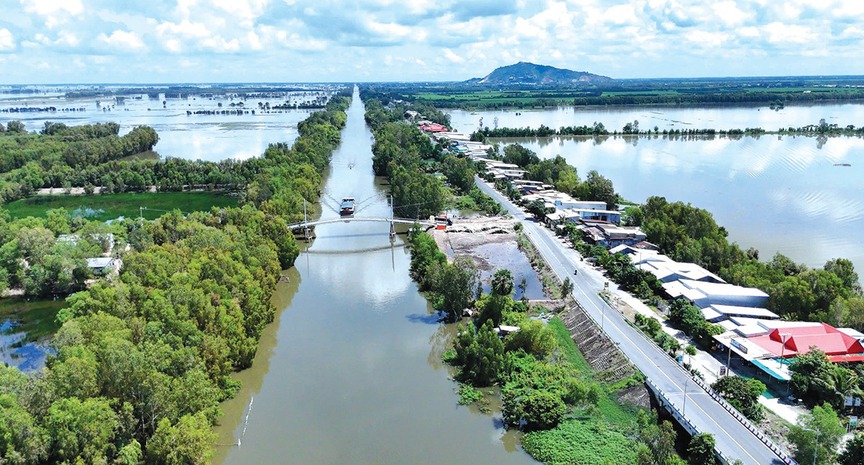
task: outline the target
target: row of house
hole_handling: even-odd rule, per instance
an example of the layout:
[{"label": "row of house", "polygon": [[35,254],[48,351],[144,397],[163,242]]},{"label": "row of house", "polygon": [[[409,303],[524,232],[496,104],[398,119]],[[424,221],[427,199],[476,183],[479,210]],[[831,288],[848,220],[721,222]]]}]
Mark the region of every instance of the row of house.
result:
[{"label": "row of house", "polygon": [[713,337],[717,344],[727,350],[730,357],[733,353],[775,379],[785,382],[792,378],[788,368],[788,359],[807,353],[814,348],[823,351],[832,362],[864,362],[864,334],[852,328],[836,328],[822,322],[783,321],[777,314],[765,308],[770,295],[758,289],[728,284],[717,275],[695,264],[678,262],[649,248],[620,246],[610,249],[612,253],[623,253],[640,269],[652,273],[663,285],[664,290],[671,299],[682,297],[699,307],[706,320],[724,328],[725,332]]}]

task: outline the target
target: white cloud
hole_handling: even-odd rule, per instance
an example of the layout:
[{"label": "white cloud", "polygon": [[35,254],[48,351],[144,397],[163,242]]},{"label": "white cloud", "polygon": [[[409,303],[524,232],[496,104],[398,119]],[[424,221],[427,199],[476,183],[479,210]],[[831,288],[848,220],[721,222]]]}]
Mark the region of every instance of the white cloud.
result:
[{"label": "white cloud", "polygon": [[16,44],[12,33],[8,29],[4,28],[0,30],[0,52],[16,50]]},{"label": "white cloud", "polygon": [[82,0],[19,0],[25,12],[34,13],[44,18],[46,26],[51,29],[57,26],[68,22],[71,16],[76,16],[81,14],[84,10]]},{"label": "white cloud", "polygon": [[767,35],[767,41],[772,44],[799,44],[814,43],[817,37],[815,33],[807,26],[785,24],[778,22],[774,22],[767,25],[762,28]]},{"label": "white cloud", "polygon": [[[0,81],[26,82],[27,72],[43,63],[56,63],[60,53],[69,63],[79,57],[87,66],[71,67],[83,80],[104,80],[99,67],[90,57],[108,51],[136,51],[132,54],[108,53],[112,62],[103,69],[119,77],[136,75],[131,69],[156,80],[175,81],[192,78],[179,62],[194,62],[195,80],[206,80],[207,73],[224,80],[234,74],[240,80],[248,80],[250,68],[265,78],[272,68],[278,79],[377,80],[452,80],[485,75],[495,67],[523,60],[620,77],[707,76],[737,73],[756,75],[776,70],[804,74],[864,74],[864,21],[864,0],[719,0],[715,3],[696,0],[439,0],[430,3],[401,0],[153,0],[138,2],[110,0],[7,0],[0,28],[0,51],[5,60]],[[57,74],[53,80],[69,81],[74,75]],[[32,78],[50,81],[51,71]],[[705,56],[721,47],[724,53]],[[23,48],[27,53],[8,53]]]},{"label": "white cloud", "polygon": [[445,49],[444,54],[445,58],[447,58],[450,62],[457,63],[464,63],[465,59],[460,56],[456,54],[451,50],[449,49]]},{"label": "white cloud", "polygon": [[76,15],[82,13],[84,8],[81,0],[21,0],[20,2],[25,11],[35,13],[42,16],[49,16],[64,12],[69,14]]},{"label": "white cloud", "polygon": [[110,36],[109,36],[104,33],[99,34],[97,40],[112,48],[122,51],[132,51],[134,52],[146,49],[144,42],[135,33],[118,29],[112,32]]},{"label": "white cloud", "polygon": [[725,27],[732,27],[737,26],[743,23],[752,16],[739,9],[735,1],[728,0],[715,3],[712,7],[714,15],[722,22]]}]

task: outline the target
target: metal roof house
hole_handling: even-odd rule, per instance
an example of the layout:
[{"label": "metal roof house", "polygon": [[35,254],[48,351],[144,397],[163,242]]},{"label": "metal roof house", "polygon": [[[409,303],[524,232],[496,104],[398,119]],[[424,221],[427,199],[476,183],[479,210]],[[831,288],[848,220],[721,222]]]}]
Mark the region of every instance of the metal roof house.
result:
[{"label": "metal roof house", "polygon": [[671,298],[683,297],[701,309],[715,304],[748,307],[760,307],[765,305],[769,298],[768,294],[756,288],[743,287],[725,283],[718,283],[683,279],[663,284],[663,288]]}]

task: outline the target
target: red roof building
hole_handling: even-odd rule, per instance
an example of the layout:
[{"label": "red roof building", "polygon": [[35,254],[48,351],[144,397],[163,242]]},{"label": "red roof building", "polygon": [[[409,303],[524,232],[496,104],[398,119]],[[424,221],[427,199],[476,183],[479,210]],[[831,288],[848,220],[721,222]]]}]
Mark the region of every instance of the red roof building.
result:
[{"label": "red roof building", "polygon": [[766,335],[750,337],[749,340],[776,356],[786,358],[808,353],[812,347],[824,352],[833,362],[848,361],[854,361],[864,358],[864,345],[857,339],[825,323],[817,323],[812,325],[802,326],[780,327],[775,328]]},{"label": "red roof building", "polygon": [[445,132],[447,131],[447,127],[436,123],[432,123],[428,124],[423,124],[418,127],[423,131],[432,133]]}]

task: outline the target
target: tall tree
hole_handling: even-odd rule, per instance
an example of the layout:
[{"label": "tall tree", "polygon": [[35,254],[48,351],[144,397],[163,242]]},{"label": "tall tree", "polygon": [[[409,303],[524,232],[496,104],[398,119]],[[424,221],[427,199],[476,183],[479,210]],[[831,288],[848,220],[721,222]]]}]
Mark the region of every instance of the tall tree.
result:
[{"label": "tall tree", "polygon": [[754,379],[749,379],[737,376],[724,376],[711,385],[713,389],[717,392],[733,406],[748,418],[756,422],[760,421],[763,415],[762,407],[758,402],[759,396],[765,391],[766,387],[761,381]]},{"label": "tall tree", "polygon": [[463,309],[469,308],[475,297],[475,293],[479,279],[480,274],[472,258],[463,255],[456,258],[452,264],[445,264],[433,273],[433,289],[441,298],[440,310],[444,311],[449,321],[457,321],[461,316]]},{"label": "tall tree", "polygon": [[689,465],[715,465],[717,462],[714,451],[716,444],[714,436],[709,433],[701,433],[693,436],[687,449]]},{"label": "tall tree", "polygon": [[835,463],[839,442],[845,430],[836,412],[827,403],[820,406],[813,407],[812,414],[806,414],[799,417],[798,425],[792,427],[788,436],[793,445],[795,458],[799,463],[806,464],[812,463],[825,464]]}]

